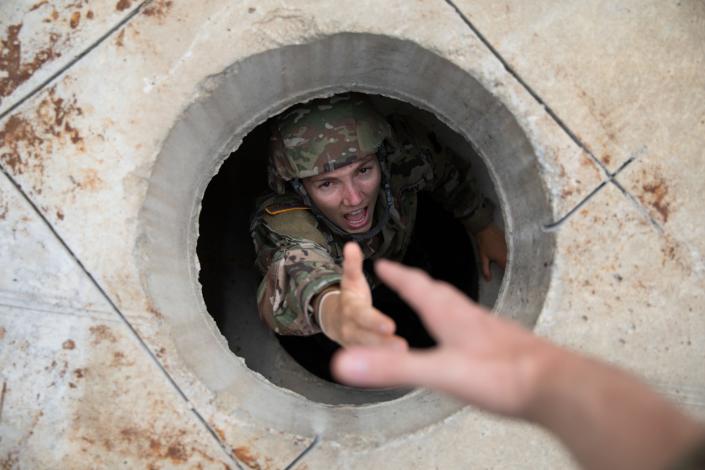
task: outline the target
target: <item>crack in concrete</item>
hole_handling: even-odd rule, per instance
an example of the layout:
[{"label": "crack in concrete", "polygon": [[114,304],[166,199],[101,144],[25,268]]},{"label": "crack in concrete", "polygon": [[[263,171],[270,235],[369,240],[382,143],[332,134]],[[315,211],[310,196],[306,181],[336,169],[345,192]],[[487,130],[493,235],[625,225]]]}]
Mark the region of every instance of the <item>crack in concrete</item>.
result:
[{"label": "crack in concrete", "polygon": [[296,464],[300,461],[319,444],[320,440],[320,436],[316,435],[310,444],[296,457],[283,469],[286,470],[292,470]]},{"label": "crack in concrete", "polygon": [[115,25],[72,59],[58,70],[9,107],[6,111],[0,113],[0,121],[13,112],[28,100],[37,94],[64,73],[76,64],[80,60],[101,44],[114,33],[128,22],[135,16],[148,4],[155,0],[145,0],[131,11]]},{"label": "crack in concrete", "polygon": [[644,152],[645,148],[640,148],[621,165],[615,172],[611,173],[602,161],[597,158],[589,148],[568,126],[547,103],[518,73],[489,41],[469,19],[452,0],[444,0],[448,5],[452,7],[462,20],[503,66],[508,73],[542,106],[547,113],[556,123],[571,139],[574,143],[586,153],[607,177],[584,198],[565,214],[556,221],[544,225],[544,230],[549,231],[556,230],[609,183],[613,184],[635,205],[637,209],[661,235],[665,231],[659,222],[655,220],[639,200],[624,187],[614,178]]}]

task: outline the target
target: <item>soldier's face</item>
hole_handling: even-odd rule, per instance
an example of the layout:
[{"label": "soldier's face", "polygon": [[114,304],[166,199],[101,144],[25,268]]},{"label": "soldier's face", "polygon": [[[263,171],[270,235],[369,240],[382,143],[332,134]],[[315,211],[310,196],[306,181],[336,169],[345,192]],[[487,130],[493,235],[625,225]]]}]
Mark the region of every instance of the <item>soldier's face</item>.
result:
[{"label": "soldier's face", "polygon": [[380,187],[381,177],[381,171],[376,155],[371,155],[366,158],[331,172],[303,179],[303,184],[312,201],[322,213],[347,233],[364,233],[372,227],[374,211]]}]

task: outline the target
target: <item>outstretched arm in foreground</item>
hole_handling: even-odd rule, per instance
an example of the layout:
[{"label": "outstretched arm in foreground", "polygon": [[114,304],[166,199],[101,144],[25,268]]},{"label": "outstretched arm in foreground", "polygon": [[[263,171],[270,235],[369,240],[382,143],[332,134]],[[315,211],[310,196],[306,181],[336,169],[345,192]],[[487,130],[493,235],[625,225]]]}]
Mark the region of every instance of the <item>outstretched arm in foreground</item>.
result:
[{"label": "outstretched arm in foreground", "polygon": [[416,310],[439,343],[436,349],[425,351],[403,351],[386,348],[349,348],[339,353],[333,360],[333,372],[341,381],[360,386],[424,386],[444,391],[482,409],[536,423],[550,430],[567,446],[581,465],[589,469],[665,469],[705,438],[705,432],[701,426],[633,377],[613,367],[566,350],[536,336],[513,323],[490,314],[447,284],[433,280],[421,271],[387,261],[377,263],[377,274]]}]

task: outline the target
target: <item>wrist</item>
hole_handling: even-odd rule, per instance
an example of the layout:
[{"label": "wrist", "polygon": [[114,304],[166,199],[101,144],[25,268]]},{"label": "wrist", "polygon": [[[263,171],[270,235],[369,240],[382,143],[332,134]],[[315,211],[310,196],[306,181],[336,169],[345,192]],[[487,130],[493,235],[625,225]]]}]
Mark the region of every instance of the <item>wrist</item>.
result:
[{"label": "wrist", "polygon": [[571,381],[571,371],[575,366],[570,364],[575,358],[573,354],[542,340],[527,359],[525,367],[526,387],[525,401],[520,412],[521,417],[540,425],[547,425],[544,421],[545,417],[551,414],[549,410],[557,405],[556,401],[561,399],[560,391],[566,383]]},{"label": "wrist", "polygon": [[324,316],[328,312],[336,310],[339,303],[340,289],[337,287],[328,288],[318,295],[316,302],[316,306],[314,310],[315,314],[315,319],[323,334],[330,337],[330,329],[326,327]]}]

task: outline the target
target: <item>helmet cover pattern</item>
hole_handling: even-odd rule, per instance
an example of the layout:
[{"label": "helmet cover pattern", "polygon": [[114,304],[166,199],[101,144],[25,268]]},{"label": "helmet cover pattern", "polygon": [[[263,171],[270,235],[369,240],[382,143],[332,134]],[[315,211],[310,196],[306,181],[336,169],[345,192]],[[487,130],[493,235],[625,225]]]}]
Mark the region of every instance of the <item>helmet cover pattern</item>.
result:
[{"label": "helmet cover pattern", "polygon": [[294,106],[275,119],[270,139],[269,184],[278,194],[285,191],[285,182],[317,175],[336,170],[377,152],[384,140],[391,137],[391,127],[383,116],[375,110],[364,95],[355,93],[347,93],[326,98],[318,99]]}]

